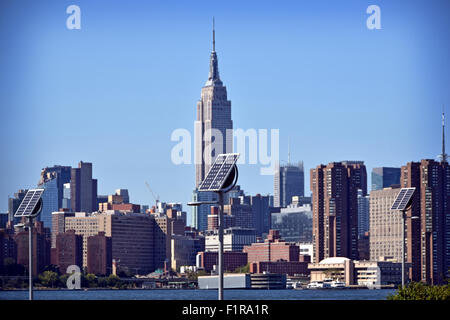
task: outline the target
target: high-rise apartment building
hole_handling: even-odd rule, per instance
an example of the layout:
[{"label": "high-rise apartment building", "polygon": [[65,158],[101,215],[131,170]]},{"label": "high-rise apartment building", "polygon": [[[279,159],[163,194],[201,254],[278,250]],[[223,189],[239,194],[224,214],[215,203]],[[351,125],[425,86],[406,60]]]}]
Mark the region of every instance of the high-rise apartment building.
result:
[{"label": "high-rise apartment building", "polygon": [[352,259],[358,259],[358,212],[357,193],[358,189],[362,189],[362,195],[367,189],[367,185],[366,170],[363,162],[355,161],[346,161],[342,162],[334,162],[327,165],[319,165],[315,169],[311,169],[310,182],[312,194],[313,220],[313,234],[314,256],[315,262],[319,262],[325,258],[332,257],[346,257]]},{"label": "high-rise apartment building", "polygon": [[[450,167],[446,161],[439,162],[429,159],[425,159],[420,162],[410,162],[401,168],[401,177],[400,181],[402,187],[415,187],[416,191],[410,208],[407,212],[406,227],[406,238],[407,260],[411,265],[410,275],[413,281],[421,281],[433,284],[444,283],[449,274],[450,260]],[[421,219],[409,219],[413,216],[417,216]]]},{"label": "high-rise apartment building", "polygon": [[97,210],[97,180],[92,178],[92,163],[80,161],[77,168],[72,168],[71,173],[70,189],[71,195],[71,210],[75,212],[85,212],[89,213]]},{"label": "high-rise apartment building", "polygon": [[60,211],[58,210],[65,207],[63,206],[64,192],[64,184],[70,183],[71,175],[71,166],[63,166],[55,165],[57,166],[43,168],[41,171],[40,179],[38,183],[38,188],[42,188],[45,190],[42,196],[42,210],[37,220],[44,222],[45,227],[52,228],[52,212]]},{"label": "high-rise apartment building", "polygon": [[61,274],[67,273],[67,268],[72,265],[77,265],[81,270],[83,263],[83,238],[81,235],[77,235],[74,230],[67,230],[66,232],[57,234],[56,236],[55,257],[55,263],[58,267]]},{"label": "high-rise apartment building", "polygon": [[400,168],[388,167],[379,167],[377,168],[373,168],[371,175],[372,181],[372,190],[381,190],[385,188],[389,187],[393,185],[400,185],[400,178],[401,172]]},{"label": "high-rise apartment building", "polygon": [[99,232],[97,235],[91,236],[87,238],[87,269],[88,273],[99,275],[109,275],[112,271],[112,244],[111,237],[107,237],[104,232]]},{"label": "high-rise apartment building", "polygon": [[292,201],[292,197],[296,196],[300,197],[304,197],[304,171],[303,162],[300,162],[296,165],[288,163],[287,165],[277,165],[274,175],[274,207],[287,207]]},{"label": "high-rise apartment building", "polygon": [[372,190],[370,194],[370,252],[370,260],[375,261],[382,261],[389,260],[398,262],[402,261],[401,257],[402,233],[402,219],[401,212],[391,210],[391,207],[400,191],[400,188],[387,187],[380,190]]}]

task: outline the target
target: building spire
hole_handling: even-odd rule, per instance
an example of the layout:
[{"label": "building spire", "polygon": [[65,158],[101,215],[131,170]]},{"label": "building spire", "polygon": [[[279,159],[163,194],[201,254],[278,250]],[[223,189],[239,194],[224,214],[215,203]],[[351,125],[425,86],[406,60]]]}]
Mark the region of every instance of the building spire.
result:
[{"label": "building spire", "polygon": [[215,52],[215,20],[213,15],[213,50],[211,51]]},{"label": "building spire", "polygon": [[213,46],[210,58],[210,68],[209,73],[208,80],[205,85],[206,86],[222,86],[223,84],[221,80],[220,79],[218,66],[218,62],[217,55],[215,51],[215,20],[213,16]]},{"label": "building spire", "polygon": [[440,155],[441,161],[442,162],[447,162],[448,155],[445,152],[445,118],[444,107],[443,105],[442,120],[442,154]]}]

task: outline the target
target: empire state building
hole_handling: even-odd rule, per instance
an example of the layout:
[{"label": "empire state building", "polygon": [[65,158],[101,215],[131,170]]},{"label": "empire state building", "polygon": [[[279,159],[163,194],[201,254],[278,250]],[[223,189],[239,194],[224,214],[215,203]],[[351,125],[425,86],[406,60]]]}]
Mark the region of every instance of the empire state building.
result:
[{"label": "empire state building", "polygon": [[201,98],[197,103],[197,118],[195,122],[195,139],[196,187],[199,186],[207,174],[217,155],[223,153],[229,153],[233,151],[232,143],[233,139],[232,131],[233,125],[231,118],[231,101],[227,100],[227,90],[220,79],[218,65],[218,59],[215,50],[215,31],[213,26],[213,47],[210,58],[209,77],[201,91]]},{"label": "empire state building", "polygon": [[[217,201],[217,194],[213,192],[198,192],[197,189],[206,176],[211,166],[218,154],[225,153],[229,153],[233,151],[233,135],[232,131],[233,125],[231,118],[231,102],[227,98],[227,91],[220,78],[218,66],[218,60],[215,48],[215,40],[214,19],[213,21],[213,46],[210,58],[209,75],[207,80],[201,91],[201,98],[197,103],[197,118],[195,122],[195,144],[196,188],[193,193],[192,201]],[[207,229],[207,220],[210,213],[210,205],[200,205],[192,208],[192,218],[191,225],[201,232]]]}]

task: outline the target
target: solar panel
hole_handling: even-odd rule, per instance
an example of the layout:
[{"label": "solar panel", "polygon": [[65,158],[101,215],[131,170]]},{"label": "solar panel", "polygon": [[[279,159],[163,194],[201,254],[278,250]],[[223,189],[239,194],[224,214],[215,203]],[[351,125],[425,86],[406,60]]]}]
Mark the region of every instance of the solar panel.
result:
[{"label": "solar panel", "polygon": [[239,156],[239,154],[235,153],[228,154],[222,154],[218,155],[214,163],[210,169],[206,177],[200,186],[198,191],[219,191],[222,187],[229,175]]},{"label": "solar panel", "polygon": [[405,210],[411,200],[415,190],[415,188],[402,188],[398,194],[393,204],[392,205],[391,210]]},{"label": "solar panel", "polygon": [[30,189],[25,196],[16,212],[14,216],[17,217],[29,217],[34,215],[33,211],[34,211],[44,190],[45,189]]}]

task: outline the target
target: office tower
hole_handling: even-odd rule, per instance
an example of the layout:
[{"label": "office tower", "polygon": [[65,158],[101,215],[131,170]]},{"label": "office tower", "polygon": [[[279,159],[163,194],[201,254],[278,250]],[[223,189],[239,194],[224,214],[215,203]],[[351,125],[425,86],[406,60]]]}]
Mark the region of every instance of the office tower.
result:
[{"label": "office tower", "polygon": [[385,188],[389,187],[393,185],[400,185],[400,178],[401,172],[400,168],[388,167],[379,167],[377,168],[373,168],[371,176],[372,180],[372,190],[381,190]]},{"label": "office tower", "polygon": [[87,238],[87,272],[97,275],[109,275],[112,271],[112,242],[111,237],[107,237],[104,232],[99,232],[97,235],[91,236]]},{"label": "office tower", "polygon": [[57,234],[56,237],[55,256],[56,260],[55,263],[58,267],[61,274],[67,273],[67,268],[72,265],[76,265],[82,269],[83,263],[83,239],[81,235],[77,235],[74,230],[67,230],[66,232]]},{"label": "office tower", "polygon": [[370,194],[370,260],[375,261],[379,261],[390,260],[398,262],[402,261],[401,257],[402,233],[401,229],[402,223],[402,219],[401,212],[392,210],[390,209],[400,191],[400,188],[387,187],[380,190],[372,190]]},{"label": "office tower", "polygon": [[[44,228],[43,222],[39,221],[35,221],[32,231],[33,251],[33,264],[32,275],[35,276],[44,271],[44,268],[50,264],[50,241],[48,228]],[[17,264],[21,264],[28,269],[29,263],[29,249],[28,245],[29,241],[29,233],[27,229],[19,232],[14,235],[17,251]]]},{"label": "office tower", "polygon": [[367,195],[363,195],[363,191],[360,189],[358,189],[357,192],[358,217],[358,238],[362,238],[363,237],[365,233],[369,231],[369,204],[370,206],[369,200],[369,196]]},{"label": "office tower", "polygon": [[52,212],[52,218],[51,239],[51,248],[55,248],[56,246],[56,238],[57,234],[66,232],[65,231],[65,218],[68,217],[74,217],[75,213],[67,211],[59,211],[55,212]]},{"label": "office tower", "polygon": [[89,213],[97,210],[97,180],[92,178],[92,163],[80,161],[77,168],[72,168],[71,173],[70,189],[71,191],[71,210],[75,212],[85,212]]},{"label": "office tower", "polygon": [[233,137],[232,133],[233,123],[231,119],[231,102],[227,97],[227,91],[220,78],[219,73],[217,55],[215,49],[215,31],[213,26],[213,46],[210,58],[209,76],[207,81],[201,91],[201,98],[197,104],[197,118],[195,122],[195,145],[196,167],[196,187],[198,187],[204,179],[217,155],[223,153],[229,153],[233,151],[232,141]]},{"label": "office tower", "polygon": [[312,194],[313,220],[313,234],[314,254],[315,262],[319,262],[325,258],[332,257],[346,257],[352,259],[358,259],[358,215],[357,190],[367,190],[365,172],[365,167],[362,162],[350,161],[343,162],[334,162],[327,165],[319,165],[315,169],[311,169],[310,182]]},{"label": "office tower", "polygon": [[246,203],[241,202],[241,198],[230,198],[228,205],[224,205],[224,215],[229,215],[234,217],[234,226],[237,227],[250,229],[254,229],[254,225],[253,212],[251,205]]},{"label": "office tower", "polygon": [[[231,102],[227,97],[227,90],[220,79],[218,67],[218,61],[215,49],[215,31],[213,26],[213,47],[210,58],[209,76],[207,81],[201,91],[201,98],[197,103],[197,118],[194,125],[195,137],[195,162],[196,170],[195,185],[197,189],[206,176],[217,155],[221,153],[229,153],[233,151],[233,132],[232,134],[233,123],[231,119]],[[209,205],[193,206],[192,213],[192,226],[201,232],[207,229],[207,217],[209,213]],[[193,195],[193,201],[217,201],[217,195],[212,192],[199,192],[195,189]]]},{"label": "office tower", "polygon": [[303,162],[299,162],[297,166],[289,163],[287,165],[277,166],[274,175],[274,207],[287,207],[292,201],[292,197],[296,196],[303,197],[304,195],[304,171]]},{"label": "office tower", "polygon": [[271,215],[270,196],[263,196],[258,194],[255,196],[250,196],[249,198],[253,216],[253,220],[255,231],[257,236],[262,236],[268,233],[271,227]]},{"label": "office tower", "polygon": [[289,242],[312,242],[312,210],[310,205],[305,205],[301,206],[292,204],[285,208],[280,208],[280,212],[275,212],[271,214],[271,229],[278,230],[281,237]]},{"label": "office tower", "polygon": [[[410,275],[413,281],[421,281],[433,284],[440,284],[445,282],[450,265],[450,167],[446,161],[439,162],[429,159],[425,159],[420,162],[410,162],[401,168],[401,187],[415,187],[416,189],[411,208],[407,211],[406,228],[406,242],[407,260],[411,265]],[[409,219],[413,216],[417,216],[421,219]],[[443,155],[445,155],[445,149],[443,149]]]},{"label": "office tower", "polygon": [[38,219],[44,222],[45,226],[51,229],[52,221],[52,212],[60,211],[58,209],[63,208],[64,190],[64,184],[70,183],[71,175],[71,166],[63,166],[55,165],[57,166],[43,168],[41,171],[40,179],[38,183],[38,188],[42,188],[45,190],[42,196],[42,209]]},{"label": "office tower", "polygon": [[21,203],[23,199],[28,191],[28,189],[19,189],[18,192],[14,193],[14,198],[9,198],[8,196],[8,211],[9,221],[13,221],[15,225],[19,222],[19,218],[14,218],[14,215]]}]

